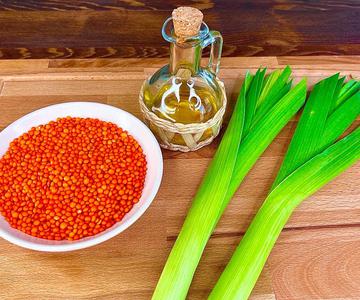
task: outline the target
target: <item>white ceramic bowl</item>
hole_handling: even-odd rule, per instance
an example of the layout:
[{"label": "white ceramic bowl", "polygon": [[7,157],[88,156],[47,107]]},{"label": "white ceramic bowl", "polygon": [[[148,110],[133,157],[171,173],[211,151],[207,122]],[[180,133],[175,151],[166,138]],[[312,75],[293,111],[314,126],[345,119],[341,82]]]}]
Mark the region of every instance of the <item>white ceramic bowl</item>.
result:
[{"label": "white ceramic bowl", "polygon": [[10,227],[10,226],[0,213],[0,236],[12,243],[27,248],[40,251],[59,252],[76,250],[92,246],[105,241],[115,236],[130,226],[142,215],[152,202],[159,188],[161,182],[163,169],[163,163],[161,151],[159,145],[151,131],[138,119],[129,113],[118,108],[111,106],[98,103],[86,102],[74,102],[54,105],[43,108],[30,113],[19,119],[10,125],[0,133],[0,158],[4,155],[11,141],[17,137],[31,129],[32,127],[47,123],[60,117],[72,116],[73,117],[89,117],[111,122],[128,131],[140,144],[146,156],[148,168],[142,195],[139,201],[125,217],[119,222],[105,231],[94,236],[85,238],[77,241],[52,241],[33,237]]}]

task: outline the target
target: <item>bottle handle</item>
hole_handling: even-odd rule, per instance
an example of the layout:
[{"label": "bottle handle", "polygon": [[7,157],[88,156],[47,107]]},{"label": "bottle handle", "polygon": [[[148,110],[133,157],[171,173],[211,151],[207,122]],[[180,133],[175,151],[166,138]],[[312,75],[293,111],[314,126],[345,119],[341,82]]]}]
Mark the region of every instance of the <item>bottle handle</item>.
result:
[{"label": "bottle handle", "polygon": [[214,73],[216,76],[219,70],[221,55],[222,51],[223,39],[221,34],[217,31],[209,31],[209,33],[206,39],[205,38],[202,44],[202,48],[204,48],[210,45],[211,45],[210,55],[209,59],[208,66],[207,68],[213,73]]}]

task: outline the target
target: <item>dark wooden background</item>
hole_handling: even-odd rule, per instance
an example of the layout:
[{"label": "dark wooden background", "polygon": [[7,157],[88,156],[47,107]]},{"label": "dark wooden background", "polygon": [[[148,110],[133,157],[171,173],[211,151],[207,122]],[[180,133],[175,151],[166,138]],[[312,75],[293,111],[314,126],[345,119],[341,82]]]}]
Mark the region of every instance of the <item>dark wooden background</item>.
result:
[{"label": "dark wooden background", "polygon": [[174,1],[158,0],[49,0],[45,1],[27,0],[0,0],[0,58],[84,58],[107,57],[163,57],[168,55],[168,44],[161,38],[160,30],[163,22],[175,7],[182,5],[189,5],[201,9],[205,15],[205,20],[211,28],[221,31],[224,37],[224,56],[323,55],[360,55],[360,0],[315,1],[307,0],[292,1],[248,0],[208,0],[192,1],[178,0]]}]

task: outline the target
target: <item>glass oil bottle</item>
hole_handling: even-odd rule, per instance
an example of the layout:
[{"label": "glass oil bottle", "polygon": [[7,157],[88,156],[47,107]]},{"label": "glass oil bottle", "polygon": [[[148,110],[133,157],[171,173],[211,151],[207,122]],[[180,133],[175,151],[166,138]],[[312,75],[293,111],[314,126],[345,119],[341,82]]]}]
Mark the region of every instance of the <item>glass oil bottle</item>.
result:
[{"label": "glass oil bottle", "polygon": [[[170,42],[170,63],[161,68],[145,81],[140,92],[140,107],[146,123],[156,136],[161,146],[166,149],[183,151],[184,152],[196,150],[210,143],[218,135],[221,125],[226,106],[226,96],[223,83],[217,78],[222,50],[222,38],[220,33],[216,31],[209,31],[208,26],[202,21],[203,15],[198,9],[187,7],[180,7],[172,12],[172,17],[166,20],[162,29],[162,34],[165,39]],[[203,67],[200,64],[203,49],[211,44],[210,58],[207,66]]]}]

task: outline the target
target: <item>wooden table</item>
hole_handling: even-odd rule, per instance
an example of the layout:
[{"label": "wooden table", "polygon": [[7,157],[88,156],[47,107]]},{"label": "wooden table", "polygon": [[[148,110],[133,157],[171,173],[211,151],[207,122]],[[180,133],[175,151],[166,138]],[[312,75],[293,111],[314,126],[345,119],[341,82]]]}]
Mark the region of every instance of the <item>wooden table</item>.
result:
[{"label": "wooden table", "polygon": [[[100,245],[87,249],[68,253],[50,254],[25,250],[0,239],[0,299],[118,299],[137,300],[150,298],[167,256],[180,228],[193,196],[217,145],[218,141],[194,153],[181,153],[164,151],[164,178],[159,192],[152,205],[141,219],[122,234]],[[333,299],[360,299],[360,164],[357,164],[340,176],[302,204],[296,211],[284,230],[251,297],[258,300]],[[118,106],[140,117],[138,102],[138,93],[142,81],[157,68],[165,63],[165,59],[99,59],[95,60],[46,60],[0,61],[0,102],[1,106],[0,123],[1,128],[30,111],[50,104],[71,101],[95,101]],[[296,124],[295,120],[288,124],[262,156],[240,187],[211,238],[195,276],[188,299],[205,299],[267,193]],[[253,70],[261,65],[272,69],[290,64],[294,70],[295,81],[306,74],[310,85],[322,78],[339,71],[343,74],[360,78],[360,57],[285,57],[223,58],[220,76],[225,82],[231,107],[235,100],[246,69]]]},{"label": "wooden table", "polygon": [[319,0],[315,1],[301,0],[216,0],[194,1],[177,0],[173,1],[155,0],[70,0],[22,1],[6,0],[0,2],[0,58],[83,58],[106,57],[166,57],[168,53],[168,45],[161,36],[161,25],[175,7],[182,5],[191,5],[204,11],[205,19],[211,29],[220,31],[225,38],[223,56],[316,55],[360,55],[360,4],[358,0]]}]

